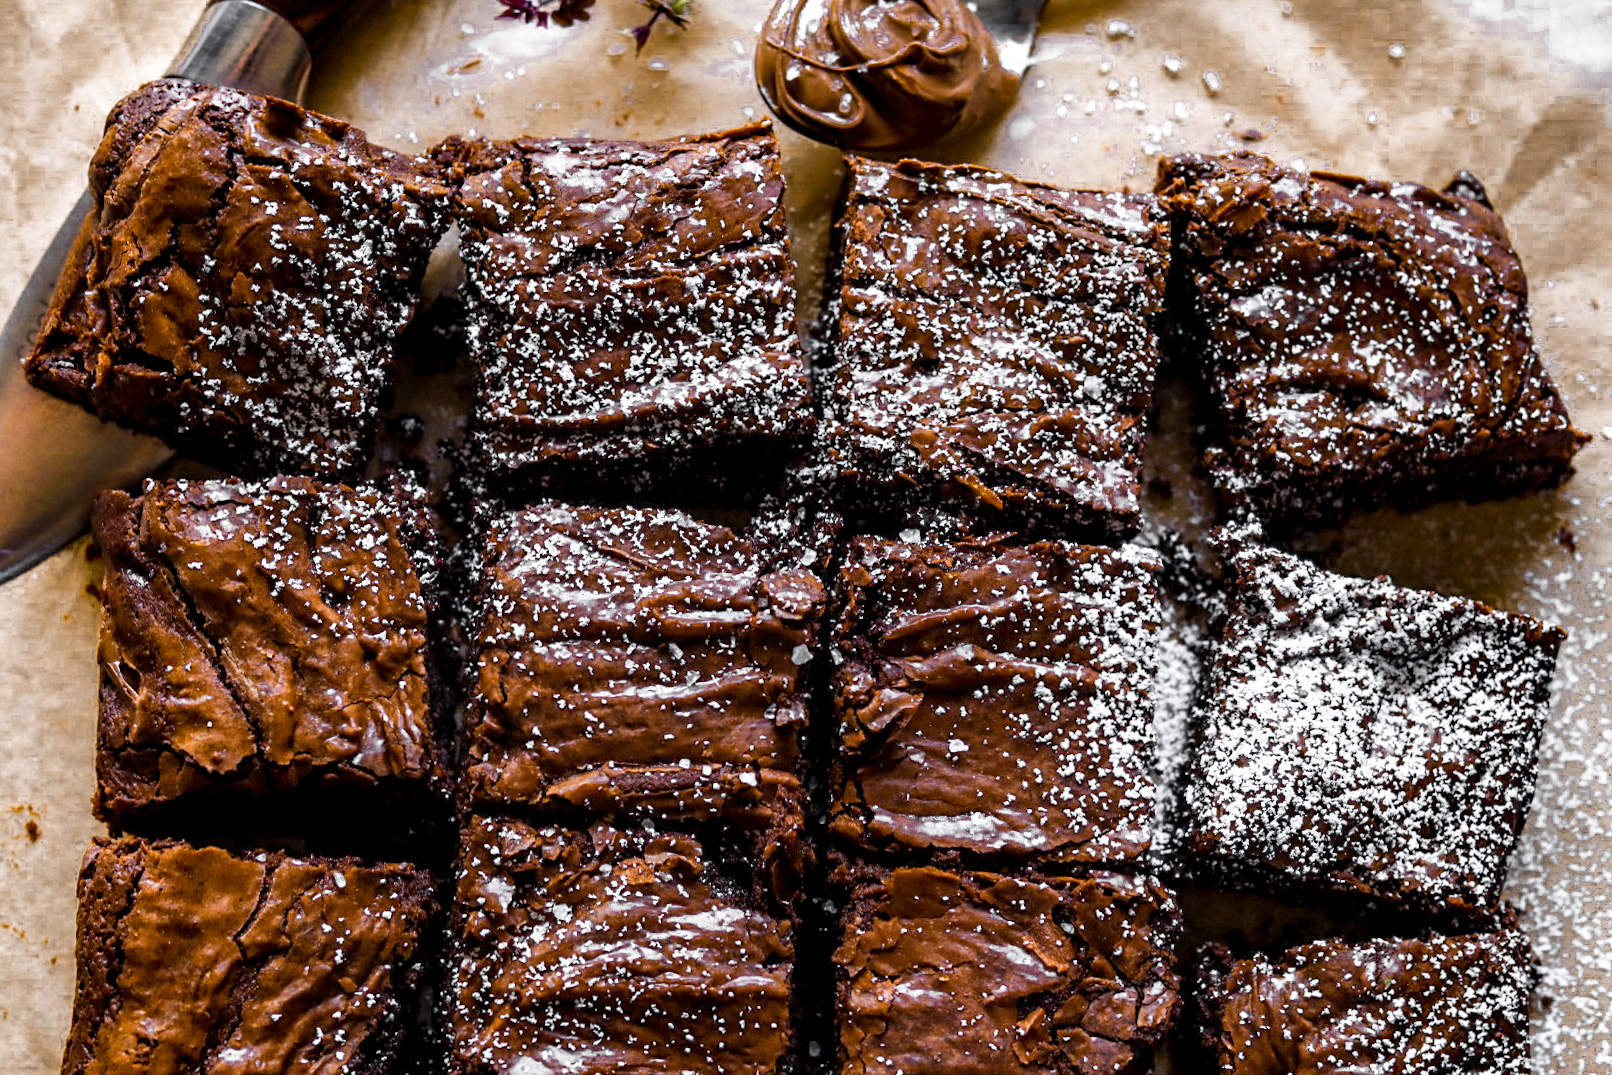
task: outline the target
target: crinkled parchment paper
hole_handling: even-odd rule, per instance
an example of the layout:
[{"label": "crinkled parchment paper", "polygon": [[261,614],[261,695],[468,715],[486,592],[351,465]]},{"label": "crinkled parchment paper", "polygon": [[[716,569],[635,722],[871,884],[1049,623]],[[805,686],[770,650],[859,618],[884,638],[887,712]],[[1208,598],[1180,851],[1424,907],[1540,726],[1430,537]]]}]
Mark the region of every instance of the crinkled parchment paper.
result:
[{"label": "crinkled parchment paper", "polygon": [[[1568,626],[1538,800],[1510,886],[1542,957],[1546,978],[1535,1038],[1538,1072],[1587,1073],[1612,1071],[1612,715],[1607,714],[1612,665],[1607,603],[1612,583],[1612,412],[1606,353],[1612,338],[1612,263],[1603,223],[1612,218],[1611,19],[1605,4],[1536,0],[1290,0],[1140,0],[1102,4],[1051,0],[1039,52],[1017,108],[996,131],[945,153],[1066,185],[1149,187],[1159,153],[1244,146],[1314,166],[1441,184],[1462,167],[1486,180],[1531,273],[1538,335],[1580,427],[1595,434],[1574,480],[1559,492],[1481,506],[1446,505],[1409,516],[1367,516],[1322,542],[1344,570],[1469,595]],[[557,31],[495,21],[496,0],[375,0],[364,19],[334,39],[317,67],[310,104],[356,122],[374,138],[400,148],[423,147],[451,132],[648,136],[730,126],[760,112],[748,71],[762,0],[698,0],[691,30],[659,29],[640,56],[619,31],[639,18],[630,0],[600,0],[591,23]],[[0,591],[0,1071],[38,1075],[56,1070],[71,1006],[75,869],[95,825],[89,817],[95,690],[93,577],[82,542]],[[9,0],[0,6],[0,309],[6,309],[79,189],[106,110],[122,92],[161,72],[201,4],[121,0]],[[813,274],[834,179],[835,154],[787,137],[805,280]]]}]

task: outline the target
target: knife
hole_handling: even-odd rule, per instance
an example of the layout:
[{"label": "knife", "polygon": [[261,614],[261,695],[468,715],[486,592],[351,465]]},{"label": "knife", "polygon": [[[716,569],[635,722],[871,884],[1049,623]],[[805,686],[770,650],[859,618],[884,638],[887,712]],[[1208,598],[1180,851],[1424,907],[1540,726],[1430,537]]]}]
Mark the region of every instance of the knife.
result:
[{"label": "knife", "polygon": [[[0,583],[9,580],[54,553],[84,529],[92,496],[102,489],[128,486],[158,468],[175,453],[162,441],[122,429],[27,384],[21,363],[31,350],[62,273],[77,244],[88,239],[87,221],[94,210],[93,196],[85,190],[45,252],[0,332]],[[311,68],[311,49],[350,4],[349,0],[215,0],[205,10],[168,72],[171,76],[300,102]]]}]

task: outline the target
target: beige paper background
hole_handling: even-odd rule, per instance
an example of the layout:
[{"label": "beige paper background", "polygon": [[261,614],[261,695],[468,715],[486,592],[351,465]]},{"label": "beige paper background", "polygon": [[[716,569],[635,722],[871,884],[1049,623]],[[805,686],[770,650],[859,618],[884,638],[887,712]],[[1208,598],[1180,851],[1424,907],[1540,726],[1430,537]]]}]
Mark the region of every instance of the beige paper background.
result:
[{"label": "beige paper background", "polygon": [[[1039,53],[1016,110],[997,131],[951,153],[1066,185],[1149,187],[1158,152],[1246,145],[1239,132],[1259,131],[1257,148],[1283,160],[1439,184],[1463,166],[1484,178],[1531,272],[1538,334],[1581,428],[1596,434],[1573,481],[1561,492],[1484,506],[1447,505],[1410,516],[1374,515],[1323,541],[1344,569],[1474,596],[1569,626],[1537,805],[1510,886],[1544,961],[1546,1008],[1534,1031],[1538,1072],[1612,1072],[1612,732],[1607,604],[1612,577],[1612,410],[1607,354],[1612,338],[1612,264],[1603,231],[1612,211],[1609,157],[1612,18],[1604,4],[1506,0],[1333,3],[1322,0],[1141,0],[1100,4],[1052,0]],[[496,0],[375,0],[360,21],[332,42],[316,72],[310,104],[354,120],[380,142],[419,148],[450,132],[644,136],[732,125],[761,109],[749,82],[749,52],[766,4],[760,0],[699,0],[691,31],[660,30],[640,57],[617,32],[637,17],[629,0],[600,0],[592,23],[564,32],[495,21]],[[93,577],[81,543],[0,591],[0,1071],[28,1075],[57,1070],[72,991],[73,882],[85,842],[97,828],[88,815],[95,694]],[[0,309],[7,309],[79,189],[106,110],[122,92],[161,72],[201,5],[120,0],[0,0]],[[789,137],[793,203],[809,280],[835,155]]]}]

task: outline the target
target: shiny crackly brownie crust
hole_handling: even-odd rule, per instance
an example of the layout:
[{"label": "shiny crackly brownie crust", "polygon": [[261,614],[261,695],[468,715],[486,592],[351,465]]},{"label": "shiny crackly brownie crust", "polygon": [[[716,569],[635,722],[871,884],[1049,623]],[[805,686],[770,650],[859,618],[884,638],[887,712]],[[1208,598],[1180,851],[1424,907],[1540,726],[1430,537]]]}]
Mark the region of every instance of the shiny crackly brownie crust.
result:
[{"label": "shiny crackly brownie crust", "polygon": [[1226,1075],[1279,1075],[1300,1071],[1325,1075],[1368,1071],[1410,1075],[1458,1075],[1479,1071],[1496,1075],[1527,1075],[1529,1071],[1529,999],[1537,973],[1526,937],[1514,927],[1499,932],[1367,941],[1320,940],[1276,954],[1236,958],[1221,945],[1209,945],[1200,955],[1193,1002],[1198,1044],[1206,1060]]},{"label": "shiny crackly brownie crust", "polygon": [[692,486],[703,503],[718,484],[741,489],[747,480],[789,460],[813,428],[806,369],[795,331],[793,273],[782,205],[783,175],[770,125],[763,123],[729,131],[656,142],[521,138],[513,141],[450,141],[436,151],[459,181],[453,208],[463,233],[470,344],[478,375],[469,440],[473,480],[495,493],[598,494],[606,488],[677,501]]},{"label": "shiny crackly brownie crust", "polygon": [[1128,1075],[1147,1070],[1152,1050],[1163,1041],[1180,1004],[1174,949],[1181,922],[1172,894],[1152,878],[1102,872],[1076,878],[952,871],[929,866],[883,869],[846,863],[836,873],[844,894],[841,937],[834,957],[839,1018],[836,1075],[870,1075],[897,1070],[909,1075]]},{"label": "shiny crackly brownie crust", "polygon": [[1528,617],[1493,610],[1476,601],[1396,587],[1387,579],[1345,578],[1273,548],[1230,542],[1231,612],[1212,645],[1195,712],[1179,807],[1179,851],[1186,869],[1205,881],[1235,888],[1330,896],[1435,914],[1469,914],[1493,909],[1534,792],[1539,742],[1549,702],[1549,687],[1562,632]]},{"label": "shiny crackly brownie crust", "polygon": [[99,838],[88,852],[79,881],[78,976],[72,1026],[63,1061],[63,1075],[184,1071],[208,1075],[291,1070],[317,1075],[385,1075],[412,1045],[410,1026],[421,974],[421,949],[434,908],[432,880],[414,867],[339,859],[301,859],[270,852],[247,856],[174,842]]},{"label": "shiny crackly brownie crust", "polygon": [[610,792],[590,813],[552,824],[526,818],[471,815],[465,828],[455,908],[455,943],[449,1001],[455,1075],[479,1075],[558,1067],[573,1074],[660,1070],[748,1075],[793,1071],[796,1056],[793,972],[796,905],[801,866],[799,787],[791,778],[768,773],[747,782],[730,773],[707,779],[694,773],[677,795]]},{"label": "shiny crackly brownie crust", "polygon": [[107,569],[99,589],[102,606],[96,815],[116,825],[145,829],[195,822],[216,827],[274,824],[294,831],[329,808],[346,823],[318,820],[317,829],[348,828],[367,839],[383,832],[400,833],[447,806],[447,719],[436,693],[427,633],[431,596],[417,577],[417,564],[430,574],[433,548],[387,494],[284,476],[259,483],[232,480],[151,482],[140,497],[109,490],[96,500],[92,528]]},{"label": "shiny crackly brownie crust", "polygon": [[1151,556],[1132,546],[1116,549],[1051,542],[1017,546],[1000,541],[927,546],[858,538],[850,547],[839,573],[833,629],[832,704],[840,734],[830,776],[832,832],[872,850],[961,854],[1003,861],[1074,864],[1135,861],[1149,849],[1154,812],[1152,706],[1160,617]]},{"label": "shiny crackly brownie crust", "polygon": [[806,719],[805,677],[824,591],[816,576],[802,568],[769,569],[760,550],[730,530],[666,509],[576,507],[549,502],[506,515],[487,528],[478,595],[476,652],[467,707],[464,792],[472,801],[562,809],[600,782],[631,780],[638,788],[712,769],[795,771],[799,762],[798,737]]},{"label": "shiny crackly brownie crust", "polygon": [[1587,438],[1574,429],[1533,341],[1525,274],[1505,228],[1477,181],[1463,173],[1443,191],[1319,171],[1299,172],[1253,154],[1223,156],[1184,155],[1161,161],[1157,190],[1175,221],[1176,320],[1214,401],[1219,432],[1205,459],[1221,493],[1282,527],[1318,528],[1336,522],[1353,510],[1388,503],[1404,508],[1446,498],[1486,499],[1557,484],[1568,474],[1571,457]]},{"label": "shiny crackly brownie crust", "polygon": [[427,258],[447,224],[447,189],[416,162],[371,144],[350,125],[279,100],[167,79],[144,86],[115,106],[89,174],[95,207],[67,267],[26,371],[31,383],[227,470],[260,475],[285,471],[344,477],[357,473],[365,461],[390,372],[395,337],[412,315]]},{"label": "shiny crackly brownie crust", "polygon": [[1151,195],[1060,190],[975,167],[902,162],[892,165],[851,156],[837,217],[824,314],[827,368],[822,372],[823,451],[853,507],[865,512],[887,512],[892,498],[928,505],[943,504],[976,518],[984,530],[1031,527],[1105,542],[1128,538],[1138,527],[1141,457],[1158,356],[1155,322],[1162,312],[1168,254],[1168,231]]}]

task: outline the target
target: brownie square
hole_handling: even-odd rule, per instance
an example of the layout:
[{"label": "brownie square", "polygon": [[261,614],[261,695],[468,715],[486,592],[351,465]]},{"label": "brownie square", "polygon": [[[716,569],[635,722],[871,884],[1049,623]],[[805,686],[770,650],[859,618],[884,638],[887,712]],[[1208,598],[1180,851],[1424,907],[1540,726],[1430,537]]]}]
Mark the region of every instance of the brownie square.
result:
[{"label": "brownie square", "polygon": [[833,625],[836,662],[832,683],[839,749],[831,771],[831,831],[869,849],[965,853],[1048,863],[1110,863],[1136,860],[1148,850],[1153,822],[1152,697],[1160,622],[1151,555],[1133,546],[1115,549],[1050,542],[1021,546],[982,542],[924,546],[863,538],[853,542],[840,571]]},{"label": "brownie square", "polygon": [[1199,970],[1196,997],[1201,1045],[1225,1075],[1266,1075],[1281,1072],[1332,1073],[1391,1072],[1395,1075],[1529,1075],[1529,998],[1537,972],[1524,934],[1513,928],[1499,932],[1353,943],[1341,940],[1320,940],[1277,954],[1235,959],[1216,945],[1207,951]]},{"label": "brownie square", "polygon": [[603,485],[671,495],[689,484],[704,498],[717,478],[735,482],[786,458],[812,427],[807,375],[794,327],[793,271],[782,205],[784,184],[776,141],[766,124],[655,143],[536,138],[448,145],[438,150],[463,178],[453,205],[461,227],[470,311],[469,340],[478,375],[469,444],[480,478],[494,491],[594,492]]},{"label": "brownie square", "polygon": [[1336,893],[1429,912],[1482,910],[1494,906],[1534,793],[1537,753],[1561,631],[1520,615],[1493,610],[1476,601],[1396,587],[1386,578],[1363,580],[1336,575],[1288,554],[1250,544],[1230,556],[1231,611],[1210,653],[1192,728],[1193,748],[1181,789],[1180,850],[1188,869],[1222,885],[1280,892]]},{"label": "brownie square", "polygon": [[803,568],[768,570],[758,550],[731,530],[663,509],[575,507],[546,502],[505,516],[490,525],[484,545],[474,675],[466,716],[465,789],[474,802],[562,808],[595,786],[624,780],[641,789],[691,770],[795,770],[798,737],[806,718],[804,676],[824,589],[816,576]]},{"label": "brownie square", "polygon": [[447,188],[406,157],[373,145],[348,124],[280,100],[169,79],[146,85],[115,107],[90,172],[96,208],[71,259],[26,370],[31,383],[224,469],[264,475],[285,471],[344,477],[362,470],[377,421],[382,391],[389,385],[395,340],[412,315],[427,258],[447,225]]},{"label": "brownie square", "polygon": [[1567,475],[1572,455],[1587,438],[1576,431],[1533,343],[1525,274],[1504,225],[1475,180],[1463,173],[1444,190],[1285,167],[1254,154],[1182,156],[1162,161],[1157,189],[1176,222],[1176,269],[1182,285],[1181,324],[1206,378],[1220,430],[1205,459],[1221,493],[1281,526],[1326,527],[1355,509],[1390,503],[1406,508],[1445,498],[1485,499],[1555,485]]},{"label": "brownie square", "polygon": [[141,496],[106,491],[94,503],[93,530],[107,568],[99,590],[102,606],[96,814],[115,825],[143,825],[180,816],[228,825],[286,824],[294,803],[314,813],[339,807],[343,827],[354,832],[396,831],[431,803],[445,804],[446,759],[434,697],[427,641],[428,607],[413,557],[429,555],[417,532],[402,522],[391,496],[283,476],[255,484],[236,480],[150,482]]},{"label": "brownie square", "polygon": [[434,904],[430,876],[409,865],[363,863],[353,859],[301,859],[274,852],[248,856],[175,842],[99,838],[87,854],[78,885],[77,988],[62,1075],[98,1072],[181,1072],[215,1075],[297,1071],[317,1075],[385,1075],[411,1050],[409,1039],[421,974],[420,951]]},{"label": "brownie square", "polygon": [[876,513],[896,500],[944,504],[978,517],[986,529],[1037,524],[1107,542],[1127,538],[1138,528],[1141,457],[1158,356],[1154,322],[1162,309],[1169,240],[1153,196],[1056,189],[972,166],[877,162],[850,156],[835,232],[824,322],[832,365],[822,373],[823,448],[853,501]]},{"label": "brownie square", "polygon": [[742,1075],[791,1071],[795,1052],[792,1010],[793,907],[799,876],[800,804],[793,779],[768,775],[760,781],[690,779],[684,798],[614,796],[607,815],[567,826],[511,817],[472,816],[465,831],[457,892],[451,1009],[455,1075],[561,1071],[574,1075],[656,1071]]},{"label": "brownie square", "polygon": [[1104,872],[1081,878],[1024,877],[920,867],[883,870],[852,867],[835,964],[839,1016],[837,1075],[1011,1075],[1128,1075],[1147,1070],[1151,1050],[1164,1040],[1180,1004],[1174,949],[1181,922],[1172,894],[1152,878]]}]

